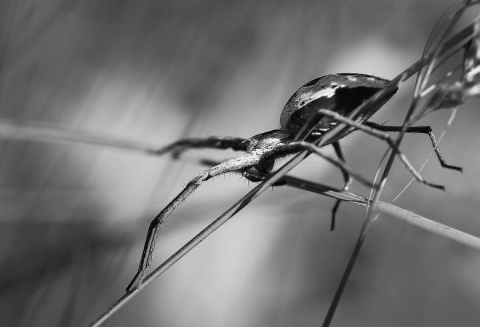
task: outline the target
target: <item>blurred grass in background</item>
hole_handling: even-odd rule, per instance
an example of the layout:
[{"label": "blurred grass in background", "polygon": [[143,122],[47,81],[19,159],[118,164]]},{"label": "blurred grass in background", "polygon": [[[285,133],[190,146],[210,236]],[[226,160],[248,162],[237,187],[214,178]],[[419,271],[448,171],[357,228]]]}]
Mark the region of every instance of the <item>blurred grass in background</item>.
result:
[{"label": "blurred grass in background", "polygon": [[[449,4],[433,0],[307,1],[33,1],[5,0],[0,5],[0,114],[2,119],[42,122],[163,145],[182,137],[224,135],[247,137],[278,127],[281,107],[297,88],[313,78],[333,72],[361,72],[391,78],[419,58],[434,22]],[[2,139],[0,169],[0,314],[3,326],[79,326],[87,323],[120,297],[137,268],[149,220],[204,167],[110,149],[71,144],[64,145]],[[328,232],[332,200],[286,188],[276,188],[261,197],[118,312],[104,326],[313,326],[321,323],[354,245],[364,213],[363,209],[345,204],[341,207],[335,232]],[[333,326],[474,326],[480,319],[479,253],[384,216],[371,231],[335,317]],[[441,169],[433,159],[422,174],[431,180],[447,186],[446,194],[414,183],[397,203],[402,207],[479,236],[478,133],[479,113],[471,102],[463,107],[440,148],[449,163],[465,167],[462,175]],[[208,181],[173,216],[162,231],[153,264],[165,258],[252,187],[234,174]],[[372,178],[386,145],[357,132],[343,142],[348,163]],[[313,156],[293,172],[299,176],[340,186],[342,174]],[[400,124],[410,99],[412,83],[408,83],[375,118],[378,123]],[[408,136],[401,148],[418,167],[431,149],[426,136]],[[383,200],[390,201],[411,177],[400,164],[391,176]],[[449,114],[437,112],[423,121],[440,134]],[[207,152],[218,160],[230,157],[233,152]],[[365,188],[356,185],[352,190],[367,195]]]}]

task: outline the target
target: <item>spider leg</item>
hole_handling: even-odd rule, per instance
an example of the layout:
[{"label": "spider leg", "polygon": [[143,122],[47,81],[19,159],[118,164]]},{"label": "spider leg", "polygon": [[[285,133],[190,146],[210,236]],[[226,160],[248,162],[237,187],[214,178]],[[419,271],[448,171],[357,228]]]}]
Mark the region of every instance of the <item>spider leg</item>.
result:
[{"label": "spider leg", "polygon": [[[321,152],[320,148],[314,144],[309,142],[301,141],[296,141],[282,147],[275,153],[277,156],[281,156],[288,152],[293,150],[297,151],[307,149],[329,162],[333,164],[340,169],[344,178],[345,183],[343,191],[347,191],[353,179],[353,178],[357,180],[363,184],[369,187],[377,187],[359,174],[351,170],[346,164],[338,142],[333,142],[332,146],[333,145],[339,159],[337,160]],[[332,209],[331,230],[333,230],[335,226],[335,221],[336,213],[340,205],[341,200],[337,200],[337,201]]]},{"label": "spider leg", "polygon": [[387,132],[380,131],[373,128],[352,120],[332,111],[324,109],[320,109],[318,112],[319,114],[330,117],[334,120],[338,122],[343,123],[358,130],[360,130],[368,134],[378,138],[387,142],[387,143],[396,154],[407,169],[415,178],[419,182],[431,187],[443,190],[445,190],[444,186],[432,183],[426,180],[419,174],[408,160],[405,155],[396,148],[394,141]]},{"label": "spider leg", "polygon": [[[332,212],[330,229],[332,232],[335,228],[336,216],[336,214],[342,201],[338,199],[337,199],[331,211]],[[342,174],[344,179],[344,184],[343,191],[347,191],[353,180],[348,171],[344,170],[342,170]],[[344,156],[339,143],[338,141],[334,141],[332,144],[334,149],[337,156],[341,162],[346,163]]]},{"label": "spider leg", "polygon": [[[353,171],[346,164],[343,159],[337,160],[321,152],[320,147],[319,147],[312,143],[304,141],[291,141],[293,142],[280,146],[273,151],[264,155],[261,162],[267,162],[296,153],[303,150],[308,150],[326,160],[340,169],[345,180],[345,185],[343,189],[345,191],[347,190],[353,179],[355,179],[368,187],[377,187],[373,183],[362,176],[360,174]],[[266,170],[259,169],[259,165],[255,166],[257,172],[251,173],[246,170],[242,171],[242,175],[249,180],[256,183],[264,181],[270,172],[273,166]],[[274,184],[274,186],[284,185],[284,182],[281,181]]]},{"label": "spider leg", "polygon": [[[338,160],[327,155],[321,152],[321,148],[312,143],[304,141],[294,141],[283,146],[276,150],[274,154],[270,154],[269,156],[273,156],[276,158],[284,157],[284,156],[304,150],[308,150],[322,158],[328,162],[334,165],[340,169],[346,179],[352,178],[369,187],[376,187],[377,185],[372,184],[372,182],[368,180],[348,167],[343,160]],[[345,186],[348,187],[350,182],[347,181]]]},{"label": "spider leg", "polygon": [[[447,164],[440,151],[437,144],[436,139],[431,127],[426,125],[416,126],[410,127],[405,130],[405,133],[422,134],[428,134],[437,157],[442,167],[448,169],[456,170],[462,172],[463,168],[461,167]],[[401,126],[386,126],[382,125],[372,122],[365,122],[364,124],[378,130],[386,132],[401,132],[404,128]]]},{"label": "spider leg", "polygon": [[[348,171],[346,170],[342,170],[342,174],[344,179],[344,186],[343,191],[347,191],[353,180]],[[346,162],[342,152],[341,147],[338,141],[336,141],[332,143],[333,147],[337,156],[341,162],[345,164]]]},{"label": "spider leg", "polygon": [[144,278],[146,270],[150,265],[152,260],[152,256],[155,248],[157,237],[161,227],[176,208],[181,204],[205,181],[215,176],[229,172],[247,169],[256,165],[262,160],[262,156],[272,150],[270,149],[258,149],[244,154],[225,161],[213,167],[206,170],[201,174],[191,180],[186,186],[150,223],[137,273],[127,287],[127,292],[131,290],[133,286],[140,287]]},{"label": "spider leg", "polygon": [[186,150],[197,148],[230,149],[237,151],[247,151],[247,139],[240,138],[234,137],[217,137],[213,137],[203,138],[193,138],[180,140],[170,144],[158,149],[150,150],[149,153],[153,155],[161,155],[171,152],[175,158],[176,157]]}]

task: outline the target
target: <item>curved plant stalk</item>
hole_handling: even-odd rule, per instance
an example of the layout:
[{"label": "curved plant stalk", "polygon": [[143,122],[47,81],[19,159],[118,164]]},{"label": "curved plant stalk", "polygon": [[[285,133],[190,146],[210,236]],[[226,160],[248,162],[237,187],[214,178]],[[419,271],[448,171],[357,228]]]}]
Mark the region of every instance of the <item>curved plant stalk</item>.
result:
[{"label": "curved plant stalk", "polygon": [[[239,201],[172,256],[159,267],[146,277],[141,288],[132,290],[126,294],[93,322],[90,326],[97,326],[117,310],[149,283],[172,265],[263,192],[280,179],[286,180],[288,184],[305,190],[314,191],[321,194],[367,207],[373,204],[373,208],[364,224],[359,239],[358,253],[369,226],[373,220],[373,211],[386,212],[423,228],[453,239],[478,249],[480,243],[478,239],[470,235],[453,230],[390,204],[379,201],[380,192],[377,192],[373,202],[348,192],[338,192],[334,189],[306,181],[296,180],[284,175],[309,155],[309,151],[303,151],[252,190]],[[161,154],[162,150],[144,142],[137,142],[126,140],[112,139],[99,134],[95,135],[83,132],[60,128],[54,126],[35,123],[19,123],[14,121],[0,120],[0,138],[37,140],[53,142],[73,142],[105,146],[130,150],[153,155]],[[476,24],[471,24],[442,45],[434,52],[429,52],[420,60],[394,79],[391,84],[376,94],[370,99],[351,113],[350,118],[362,112],[366,111],[404,81],[441,54],[457,50],[479,33]],[[316,145],[321,146],[340,133],[347,126],[340,124],[336,128],[322,136]],[[389,165],[387,164],[381,186],[385,184],[389,169]],[[401,139],[401,136],[397,144],[397,149]],[[307,130],[302,132],[308,134]]]},{"label": "curved plant stalk", "polygon": [[[332,320],[339,302],[364,242],[369,229],[372,223],[377,217],[377,212],[381,194],[386,182],[395,158],[395,150],[398,150],[406,129],[411,126],[415,122],[411,119],[419,100],[418,96],[423,88],[419,87],[420,84],[427,85],[421,79],[423,66],[427,64],[426,72],[423,76],[429,77],[431,73],[436,65],[437,58],[448,51],[453,51],[474,39],[478,37],[479,31],[477,27],[479,19],[462,31],[470,30],[471,35],[462,41],[452,43],[461,33],[457,34],[443,44],[441,41],[447,39],[447,36],[462,15],[469,6],[476,4],[471,1],[463,1],[454,5],[452,11],[441,17],[440,22],[436,26],[446,26],[441,34],[440,42],[437,48],[433,51],[428,50],[431,41],[428,43],[421,60],[420,60],[393,80],[390,85],[397,83],[401,83],[404,79],[410,77],[411,68],[419,65],[415,71],[420,71],[413,99],[405,117],[403,126],[404,130],[399,134],[394,145],[394,149],[390,150],[390,154],[384,169],[380,180],[378,189],[372,191],[370,195],[372,206],[367,209],[367,216],[363,224],[356,244],[327,313],[322,326],[329,326]],[[388,87],[383,90],[378,92],[373,98],[375,98],[379,93],[387,91]],[[363,105],[356,109],[361,112]],[[432,35],[436,36],[437,32],[435,30]]]},{"label": "curved plant stalk", "polygon": [[[144,287],[174,264],[178,260],[200,243],[207,237],[262,193],[280,179],[309,155],[309,151],[304,151],[292,157],[293,158],[251,191],[197,235],[149,275],[145,279],[141,287],[137,289],[133,289],[117,301],[108,309],[93,321],[89,326],[98,326],[128,301]],[[347,118],[351,118],[359,113],[366,111],[378,101],[380,101],[401,83],[420,70],[423,66],[427,64],[435,57],[435,53],[429,53],[398,76],[385,88],[376,93],[372,98],[364,103],[352,112]],[[461,46],[474,36],[474,27],[473,24],[461,31],[444,44],[441,53],[451,48]],[[341,132],[346,126],[340,123],[337,127],[325,134],[315,144],[320,147]],[[368,229],[371,219],[367,218],[362,229],[359,240],[360,246]],[[335,309],[329,311],[324,324],[328,326],[329,322],[333,316]],[[340,284],[345,285],[352,268],[347,269],[345,281]],[[298,135],[302,135],[308,134],[308,131],[300,131]],[[334,296],[334,302],[338,303],[340,296]],[[355,249],[359,253],[361,246]],[[343,288],[339,286],[339,295]],[[336,304],[332,304],[331,308],[336,308]],[[376,202],[378,207],[379,201],[377,197]],[[369,201],[365,204],[369,205]]]},{"label": "curved plant stalk", "polygon": [[[179,260],[198,245],[216,230],[252,201],[266,189],[261,183],[246,195],[189,241],[148,275],[144,279],[142,285],[138,288],[134,288],[125,294],[88,325],[90,327],[95,327],[99,326],[124,305],[145,287],[175,264]],[[377,211],[405,221],[413,225],[451,239],[468,246],[480,250],[480,238],[468,234],[438,223],[409,211],[385,202],[379,201],[377,205]],[[361,206],[366,207],[368,203],[367,199],[355,194],[343,191],[337,191],[327,186],[296,178],[287,175],[282,178],[288,185],[293,187],[349,202]]]}]

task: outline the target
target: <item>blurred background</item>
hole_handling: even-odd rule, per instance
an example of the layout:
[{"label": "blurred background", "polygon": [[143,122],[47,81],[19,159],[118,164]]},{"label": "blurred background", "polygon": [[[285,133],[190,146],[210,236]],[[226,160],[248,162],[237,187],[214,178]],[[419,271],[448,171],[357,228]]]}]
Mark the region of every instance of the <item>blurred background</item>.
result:
[{"label": "blurred background", "polygon": [[[299,86],[326,73],[357,71],[391,79],[419,58],[436,19],[452,2],[431,0],[307,1],[179,1],[5,0],[0,5],[0,119],[45,123],[161,145],[183,138],[218,135],[247,137],[278,127],[281,108]],[[111,148],[0,139],[0,314],[3,326],[81,326],[87,324],[119,298],[136,271],[149,221],[204,167],[183,161],[151,157]],[[338,214],[336,231],[328,231],[333,200],[286,187],[278,187],[260,197],[105,322],[104,326],[320,326],[354,246],[365,212],[363,208],[343,203]],[[384,216],[372,227],[333,321],[334,326],[475,326],[480,318],[480,252]],[[395,204],[474,235],[480,235],[478,124],[478,100],[463,105],[440,147],[448,163],[465,167],[463,174],[441,169],[433,156],[422,175],[448,188],[444,193],[414,182]],[[160,263],[254,186],[233,173],[206,182],[169,220],[160,234],[153,266]],[[381,142],[356,132],[342,143],[348,164],[372,178],[386,146]],[[292,174],[335,186],[342,186],[341,173],[312,155]],[[400,124],[411,97],[413,82],[408,82],[374,119],[378,123]],[[407,136],[401,148],[418,168],[432,150],[427,136]],[[382,199],[390,202],[411,178],[402,165],[395,166]],[[450,114],[446,111],[432,114],[421,121],[440,135]],[[233,151],[193,151],[218,161],[233,156]],[[368,190],[355,184],[351,191],[367,196]]]}]

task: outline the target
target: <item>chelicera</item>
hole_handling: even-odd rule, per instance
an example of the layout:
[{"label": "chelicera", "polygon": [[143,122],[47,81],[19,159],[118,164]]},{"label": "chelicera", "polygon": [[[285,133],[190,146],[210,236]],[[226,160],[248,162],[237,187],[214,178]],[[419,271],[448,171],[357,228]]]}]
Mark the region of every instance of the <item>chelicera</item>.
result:
[{"label": "chelicera", "polygon": [[[361,113],[350,119],[346,118],[360,105],[389,84],[388,80],[371,75],[350,73],[328,75],[314,79],[301,87],[290,97],[283,109],[280,119],[281,128],[256,135],[248,139],[229,137],[194,138],[177,141],[155,152],[158,155],[166,153],[178,154],[188,149],[199,148],[231,149],[245,152],[245,153],[217,164],[191,180],[179,194],[154,218],[150,224],[137,273],[127,288],[128,292],[134,285],[141,286],[145,273],[151,262],[159,230],[174,210],[184,201],[205,181],[215,176],[231,172],[241,172],[249,181],[260,182],[271,173],[276,159],[307,150],[326,159],[340,168],[344,179],[344,190],[348,190],[352,177],[371,187],[371,183],[347,168],[339,143],[342,138],[356,130],[361,130],[375,137],[381,138],[393,147],[393,141],[387,132],[402,132],[402,126],[386,126],[367,121],[375,113],[396,93],[396,88],[366,112]],[[332,144],[339,160],[323,155],[316,143],[322,136],[342,122],[347,127],[322,145]],[[440,164],[446,168],[461,171],[460,167],[448,165],[439,152],[432,130],[429,126],[416,126],[405,129],[405,133],[419,133],[429,135]],[[442,189],[440,185],[430,183],[423,179],[415,170],[404,155],[396,150],[398,157],[418,181],[432,187]],[[334,217],[340,202],[338,199],[332,211],[332,230],[334,226]],[[256,174],[251,174],[252,168]],[[275,185],[282,185],[281,181]]]}]

